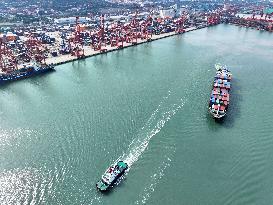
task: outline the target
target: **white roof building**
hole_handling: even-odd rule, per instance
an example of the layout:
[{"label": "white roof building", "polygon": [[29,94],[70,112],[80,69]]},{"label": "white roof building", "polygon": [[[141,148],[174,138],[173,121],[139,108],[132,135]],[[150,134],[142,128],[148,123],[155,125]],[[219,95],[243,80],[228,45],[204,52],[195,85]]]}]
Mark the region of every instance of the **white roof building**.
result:
[{"label": "white roof building", "polygon": [[[62,18],[56,19],[53,21],[57,24],[75,24],[76,22],[76,17],[70,17],[66,18]],[[86,17],[79,17],[79,18],[78,22],[82,24],[87,23],[91,21],[91,19]]]}]

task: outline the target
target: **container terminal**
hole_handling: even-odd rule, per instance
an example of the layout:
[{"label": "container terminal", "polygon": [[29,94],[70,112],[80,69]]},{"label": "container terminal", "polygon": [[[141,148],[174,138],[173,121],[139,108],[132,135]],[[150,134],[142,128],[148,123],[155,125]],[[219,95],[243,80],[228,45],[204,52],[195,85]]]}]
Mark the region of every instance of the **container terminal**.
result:
[{"label": "container terminal", "polygon": [[[175,35],[182,34],[186,32],[222,23],[226,23],[255,28],[262,30],[272,31],[273,20],[271,20],[273,10],[258,7],[252,10],[253,14],[244,14],[238,15],[239,10],[238,6],[224,4],[222,8],[217,8],[213,11],[197,12],[183,8],[178,9],[177,5],[166,9],[162,9],[157,12],[141,12],[137,10],[127,15],[112,16],[103,14],[90,18],[77,16],[65,18],[58,18],[54,20],[54,24],[39,26],[18,26],[4,30],[0,35],[0,80],[8,81],[38,74],[44,72],[32,72],[40,70],[46,71],[53,70],[53,66],[80,59],[128,47]],[[26,72],[30,67],[31,72],[27,75]]]}]

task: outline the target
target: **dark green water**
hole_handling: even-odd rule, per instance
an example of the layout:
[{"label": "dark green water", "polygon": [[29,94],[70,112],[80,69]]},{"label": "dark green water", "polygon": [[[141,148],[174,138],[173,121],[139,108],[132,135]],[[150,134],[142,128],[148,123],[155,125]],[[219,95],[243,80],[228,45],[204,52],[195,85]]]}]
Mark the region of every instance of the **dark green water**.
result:
[{"label": "dark green water", "polygon": [[[118,205],[122,204],[177,205],[238,205],[245,204],[266,205],[273,204],[273,184],[273,91],[273,34],[227,25],[220,26],[200,30],[119,51],[56,67],[57,72],[7,85],[0,89],[0,204],[95,204]],[[223,123],[217,123],[207,114],[207,105],[214,73],[214,63],[226,64],[232,71],[234,76],[230,110]],[[95,184],[107,167],[119,158],[125,160],[132,166],[125,179],[109,193],[104,195],[96,191]]]}]

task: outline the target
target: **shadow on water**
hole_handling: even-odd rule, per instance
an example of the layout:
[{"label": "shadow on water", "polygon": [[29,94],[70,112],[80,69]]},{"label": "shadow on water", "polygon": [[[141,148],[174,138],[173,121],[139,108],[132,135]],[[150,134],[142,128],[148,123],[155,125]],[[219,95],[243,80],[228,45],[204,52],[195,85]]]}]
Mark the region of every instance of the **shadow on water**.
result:
[{"label": "shadow on water", "polygon": [[39,83],[37,82],[38,78],[40,81],[40,79],[44,81],[44,82],[48,81],[46,80],[48,77],[48,76],[56,72],[56,70],[54,70],[38,75],[25,79],[30,81],[29,82],[35,83]]},{"label": "shadow on water", "polygon": [[75,61],[72,61],[72,67],[76,69],[78,69],[82,66],[86,66],[86,59],[85,58],[83,59],[79,59]]},{"label": "shadow on water", "polygon": [[88,69],[90,69],[89,65],[88,67],[87,64],[86,59],[80,59],[76,61],[74,61],[72,62],[72,66],[73,70],[72,68],[73,76],[74,74],[76,78],[77,77],[83,80],[84,78],[88,76]]},{"label": "shadow on water", "polygon": [[236,121],[240,116],[240,106],[243,99],[241,93],[242,88],[239,81],[235,78],[233,78],[232,81],[232,88],[230,92],[230,103],[229,108],[225,117],[221,119],[213,119],[209,112],[207,116],[207,118],[210,118],[210,120],[208,120],[209,124],[210,128],[211,127],[216,123],[221,126],[227,128],[233,128]]},{"label": "shadow on water", "polygon": [[[0,90],[6,90],[6,88],[7,88],[12,84],[17,82],[15,81],[11,81],[13,82],[10,82],[0,85]],[[24,80],[23,78],[22,80]],[[21,80],[20,79],[20,81],[21,81]]]}]

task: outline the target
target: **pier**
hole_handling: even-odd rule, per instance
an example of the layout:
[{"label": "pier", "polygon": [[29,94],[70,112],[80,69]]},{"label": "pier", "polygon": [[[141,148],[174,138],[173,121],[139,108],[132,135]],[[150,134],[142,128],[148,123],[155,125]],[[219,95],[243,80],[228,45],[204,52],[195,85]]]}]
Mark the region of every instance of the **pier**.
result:
[{"label": "pier", "polygon": [[209,26],[216,25],[221,23],[220,15],[216,12],[206,13],[202,13],[193,17],[185,13],[171,18],[148,15],[144,16],[137,12],[129,17],[124,21],[113,21],[106,19],[104,15],[101,15],[94,25],[81,23],[81,17],[68,18],[75,22],[74,25],[53,27],[40,29],[34,28],[30,28],[30,32],[17,29],[4,35],[0,36],[0,70],[5,79],[9,75],[20,73],[22,68],[26,68],[34,64],[38,66],[51,65],[58,65],[77,60],[114,51],[141,44],[180,34]]},{"label": "pier", "polygon": [[[154,35],[149,41],[145,39],[146,40],[140,40],[135,44],[128,43],[124,43],[123,47],[122,48],[112,47],[108,45],[106,48],[105,52],[95,51],[91,48],[89,46],[85,46],[83,47],[85,55],[81,58],[80,59],[76,56],[70,55],[71,54],[61,55],[56,57],[52,57],[48,58],[45,60],[47,64],[58,65],[64,64],[70,62],[79,60],[94,56],[104,54],[111,52],[116,51],[130,47],[135,46],[142,44],[147,43],[169,37],[177,35],[181,35],[181,34],[174,32],[169,32],[171,33],[166,33],[158,35]],[[195,27],[192,27],[190,28],[185,29],[185,32],[188,32],[193,31],[199,29]]]}]

